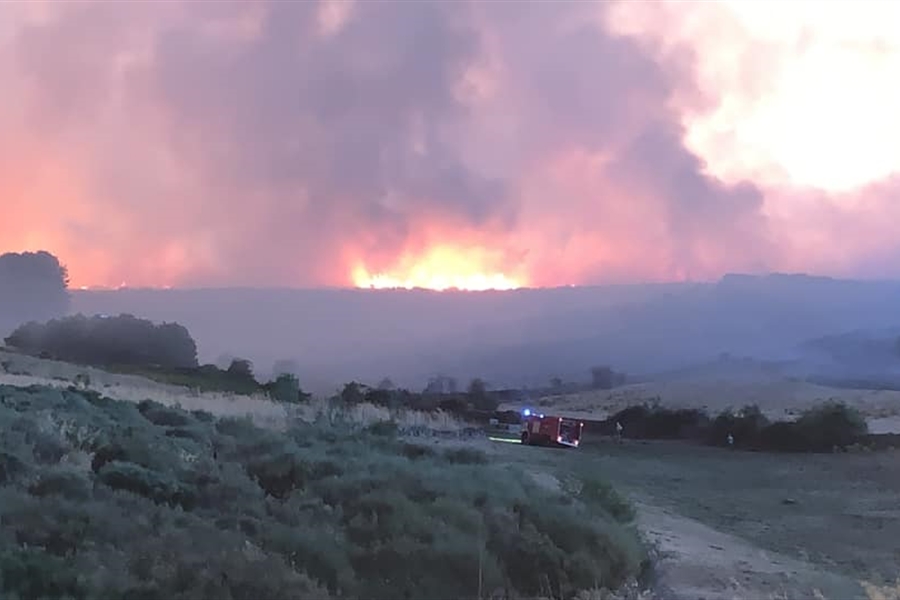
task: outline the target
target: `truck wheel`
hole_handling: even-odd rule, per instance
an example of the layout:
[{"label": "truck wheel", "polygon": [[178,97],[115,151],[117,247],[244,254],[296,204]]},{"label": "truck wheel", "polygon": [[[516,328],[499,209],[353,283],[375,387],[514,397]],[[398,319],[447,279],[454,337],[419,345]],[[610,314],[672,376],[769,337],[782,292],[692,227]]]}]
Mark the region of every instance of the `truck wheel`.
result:
[{"label": "truck wheel", "polygon": [[526,431],[521,433],[521,443],[524,444],[528,444],[529,442],[529,433]]}]

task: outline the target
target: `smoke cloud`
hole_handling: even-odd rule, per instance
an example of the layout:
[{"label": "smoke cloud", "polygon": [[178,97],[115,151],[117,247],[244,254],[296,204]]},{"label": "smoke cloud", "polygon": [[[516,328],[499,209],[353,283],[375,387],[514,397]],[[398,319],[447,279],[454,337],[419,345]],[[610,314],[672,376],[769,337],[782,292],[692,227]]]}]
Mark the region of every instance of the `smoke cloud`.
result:
[{"label": "smoke cloud", "polygon": [[[29,3],[0,5],[0,75],[5,93],[0,109],[0,250],[48,249],[64,259],[75,285],[350,285],[356,271],[404,276],[418,268],[501,273],[531,286],[716,277],[728,271],[801,270],[833,274],[896,275],[900,124],[897,119],[899,49],[877,25],[887,17],[857,20],[850,33],[835,38],[843,13],[807,22],[801,11],[778,11],[783,22],[763,28],[757,15],[739,3],[579,3],[323,2],[196,3]],[[856,75],[854,92],[837,99],[815,74],[824,64],[837,82],[844,71]],[[820,95],[812,106],[797,84],[802,74]],[[877,130],[898,132],[889,142],[872,134]]]}]

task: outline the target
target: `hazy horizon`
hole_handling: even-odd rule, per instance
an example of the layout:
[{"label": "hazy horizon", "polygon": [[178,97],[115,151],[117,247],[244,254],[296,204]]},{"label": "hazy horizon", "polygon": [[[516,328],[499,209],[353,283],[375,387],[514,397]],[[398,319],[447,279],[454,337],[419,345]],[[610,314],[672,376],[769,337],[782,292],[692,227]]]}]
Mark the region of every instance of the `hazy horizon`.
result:
[{"label": "hazy horizon", "polygon": [[793,273],[771,272],[750,274],[740,273],[727,273],[719,278],[698,280],[644,281],[639,280],[623,283],[572,284],[552,286],[526,286],[504,289],[489,288],[481,289],[456,288],[452,287],[437,289],[427,287],[409,286],[383,287],[364,287],[351,285],[341,286],[292,286],[272,284],[265,285],[167,286],[82,286],[78,288],[71,288],[71,293],[95,291],[100,292],[131,290],[138,291],[221,291],[236,290],[322,292],[332,291],[369,292],[388,294],[394,292],[421,292],[433,295],[465,294],[472,295],[509,294],[572,289],[595,289],[684,286],[697,285],[713,285],[730,276],[765,277],[800,277],[819,278],[844,282],[867,283],[887,283],[900,282],[900,275],[893,277],[839,277],[800,272]]},{"label": "hazy horizon", "polygon": [[[175,321],[187,326],[197,341],[202,362],[215,362],[224,355],[250,358],[264,378],[277,360],[293,360],[305,384],[322,393],[352,379],[374,384],[386,376],[407,387],[423,386],[429,377],[443,373],[464,381],[479,376],[495,387],[542,386],[555,376],[570,381],[588,381],[590,367],[605,364],[639,377],[711,361],[723,354],[771,361],[812,361],[799,376],[837,370],[801,346],[817,338],[867,330],[884,336],[900,326],[900,281],[860,282],[803,276],[776,275],[760,277],[731,276],[714,283],[578,287],[489,293],[437,292],[422,290],[330,290],[250,289],[74,291],[72,312],[115,314],[127,312],[157,321]],[[849,370],[860,375],[865,370],[855,363]]]},{"label": "hazy horizon", "polygon": [[[0,2],[0,204],[0,251],[49,250],[68,268],[74,311],[120,313],[181,322],[196,336],[204,361],[227,353],[253,359],[263,371],[276,360],[293,359],[325,388],[344,379],[392,377],[416,383],[439,371],[510,385],[581,376],[599,362],[633,372],[673,369],[729,351],[766,359],[802,356],[807,339],[866,328],[891,329],[900,297],[900,82],[900,46],[893,42],[900,3],[790,2],[772,13],[768,4],[734,0],[715,2],[370,2],[366,1],[250,2]],[[369,288],[519,290],[513,293],[359,292]]]}]

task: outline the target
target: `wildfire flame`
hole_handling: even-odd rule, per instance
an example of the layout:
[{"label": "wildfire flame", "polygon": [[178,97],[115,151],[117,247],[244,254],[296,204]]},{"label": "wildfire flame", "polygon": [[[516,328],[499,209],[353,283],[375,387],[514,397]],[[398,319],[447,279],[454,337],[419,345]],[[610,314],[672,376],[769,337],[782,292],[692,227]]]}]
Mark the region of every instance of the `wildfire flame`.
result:
[{"label": "wildfire flame", "polygon": [[398,260],[394,267],[384,272],[372,273],[364,266],[360,265],[353,272],[352,277],[354,285],[359,288],[380,289],[427,289],[441,291],[454,289],[468,291],[507,290],[519,289],[526,286],[525,279],[511,276],[490,267],[491,263],[495,263],[486,252],[480,249],[460,250],[444,246],[439,246],[432,249],[424,255],[418,258],[407,255]]}]

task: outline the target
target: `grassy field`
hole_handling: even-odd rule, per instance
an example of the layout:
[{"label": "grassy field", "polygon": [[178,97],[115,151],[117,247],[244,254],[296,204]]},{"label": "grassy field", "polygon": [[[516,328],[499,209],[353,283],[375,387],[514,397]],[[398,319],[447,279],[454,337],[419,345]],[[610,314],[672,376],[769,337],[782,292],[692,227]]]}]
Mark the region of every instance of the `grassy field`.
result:
[{"label": "grassy field", "polygon": [[203,410],[220,417],[249,417],[259,426],[281,430],[291,419],[313,422],[325,418],[333,421],[339,418],[357,424],[367,425],[386,420],[394,420],[404,429],[426,429],[449,433],[457,432],[464,427],[459,421],[442,412],[391,411],[386,408],[363,403],[348,409],[337,409],[323,398],[314,398],[309,402],[296,405],[287,405],[274,401],[264,394],[243,394],[219,392],[201,392],[177,385],[163,383],[136,375],[112,373],[96,368],[78,366],[63,362],[36,358],[0,350],[0,362],[6,366],[0,373],[0,384],[21,387],[36,385],[65,389],[74,384],[79,376],[87,375],[90,383],[83,387],[114,399],[135,402],[150,399],[165,405],[180,407],[186,410]]},{"label": "grassy field", "polygon": [[878,590],[865,590],[864,581],[881,587],[885,598],[900,574],[900,506],[900,456],[899,452],[811,455],[782,455],[730,451],[675,442],[612,442],[589,438],[578,451],[544,449],[497,443],[503,459],[555,476],[563,482],[568,477],[600,477],[635,500],[644,532],[660,546],[661,583],[686,597],[725,598],[815,598],[878,598]]},{"label": "grassy field", "polygon": [[[150,397],[165,406],[204,411],[228,419],[247,416],[252,422],[295,443],[305,435],[313,440],[295,452],[308,453],[313,462],[301,460],[299,465],[324,464],[338,456],[350,466],[340,476],[352,482],[366,472],[386,490],[398,476],[407,482],[424,482],[452,500],[486,492],[497,504],[513,505],[531,496],[535,516],[565,497],[588,513],[567,513],[566,519],[584,519],[610,540],[618,558],[596,554],[578,580],[583,588],[599,567],[598,586],[610,572],[638,573],[640,560],[632,516],[642,535],[655,544],[658,580],[652,593],[660,598],[742,600],[803,598],[895,600],[900,596],[900,550],[896,532],[900,531],[900,456],[897,452],[782,455],[731,451],[674,442],[613,442],[589,437],[579,450],[558,450],[451,437],[412,438],[403,433],[452,434],[464,426],[447,415],[390,410],[366,404],[338,408],[320,399],[303,406],[285,406],[260,395],[202,393],[141,378],[0,353],[7,366],[0,385],[69,387],[78,373],[89,372],[91,389],[134,405]],[[221,566],[235,569],[251,591],[278,592],[257,587],[244,561],[261,557],[296,587],[295,597],[324,595],[339,577],[343,585],[376,585],[354,570],[341,572],[341,556],[333,555],[311,575],[285,569],[277,535],[267,528],[265,536],[221,534],[221,544],[251,544],[220,560]],[[771,382],[751,393],[749,384],[721,384],[719,393],[693,382],[668,400],[695,398],[692,405],[714,409],[765,400],[771,408],[780,389]],[[256,497],[240,473],[250,468],[274,468],[276,482],[283,466],[279,443],[250,442],[243,450],[230,446],[231,492]],[[853,402],[846,394],[861,394],[869,414],[886,414],[891,397],[836,390],[803,384],[794,387],[797,411],[834,396]],[[643,385],[615,391],[611,405],[608,392],[580,398],[579,410],[607,410],[661,390]],[[315,512],[321,522],[301,524],[315,529],[313,539],[334,538],[334,531],[356,531],[356,526]],[[467,591],[452,597],[469,595],[479,576],[471,571],[478,539],[459,554]],[[539,570],[545,562],[564,561],[571,548],[559,554],[549,546],[536,564],[521,556],[524,572]],[[63,468],[88,468],[96,451],[68,450]],[[26,487],[4,500],[21,512],[31,507]],[[527,583],[534,596],[558,597],[544,579]],[[187,544],[176,523],[167,521],[167,544]],[[303,501],[317,504],[325,495],[345,492],[317,482],[316,495]],[[446,488],[454,477],[475,478],[475,487]],[[213,444],[222,434],[191,420],[204,432],[200,439]],[[82,441],[78,428],[59,424],[51,429]],[[502,569],[492,571],[483,587],[503,585]],[[537,537],[566,520],[535,523]],[[400,496],[372,501],[403,504],[412,498],[404,490]],[[581,600],[607,598],[609,594],[580,590]],[[136,508],[120,497],[111,514]],[[41,498],[41,507],[57,511],[60,500]],[[144,432],[155,440],[173,427]],[[375,434],[389,420],[401,436],[395,440],[393,426]],[[187,523],[213,536],[202,522]],[[373,447],[354,439],[383,440]],[[624,492],[633,503],[625,503],[613,489]],[[90,560],[119,560],[114,553]],[[432,595],[412,586],[409,593]],[[395,522],[398,536],[407,527]],[[137,501],[141,510],[150,509],[145,501]],[[415,500],[404,509],[416,512]],[[398,588],[380,587],[386,595]],[[156,519],[175,518],[162,512]],[[438,518],[429,512],[421,519]],[[175,562],[157,568],[172,569]]]},{"label": "grassy field", "polygon": [[[546,412],[576,418],[601,420],[625,408],[658,399],[663,407],[702,409],[713,415],[728,409],[739,409],[748,405],[756,405],[772,420],[790,420],[812,407],[830,400],[842,402],[859,410],[866,418],[873,433],[900,433],[900,392],[892,390],[860,390],[835,388],[761,373],[734,378],[717,377],[713,374],[687,379],[631,384],[611,390],[595,390],[578,393],[543,397],[529,401]],[[502,409],[518,410],[525,407],[523,403],[501,405]]]}]

